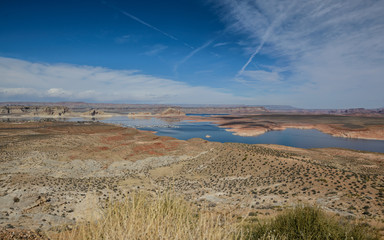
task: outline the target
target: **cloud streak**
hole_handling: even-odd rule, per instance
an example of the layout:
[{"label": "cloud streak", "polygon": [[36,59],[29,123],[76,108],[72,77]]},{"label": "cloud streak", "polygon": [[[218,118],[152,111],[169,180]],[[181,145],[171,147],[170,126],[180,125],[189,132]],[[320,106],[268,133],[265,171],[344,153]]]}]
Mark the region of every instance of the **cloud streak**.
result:
[{"label": "cloud streak", "polygon": [[[241,0],[237,1],[225,0],[213,0],[220,12],[222,20],[227,24],[227,31],[233,34],[246,36],[244,49],[251,55],[235,77],[236,81],[253,86],[256,89],[278,88],[275,83],[259,80],[264,77],[269,78],[269,74],[246,75],[247,70],[252,72],[259,69],[250,69],[250,63],[257,60],[258,56],[272,60],[274,67],[288,69],[286,74],[281,75],[281,87],[280,92],[284,92],[287,102],[296,106],[326,107],[382,107],[384,103],[384,95],[377,89],[384,89],[384,82],[382,78],[384,74],[384,29],[384,1],[366,1],[352,0],[347,2],[339,0],[281,1]],[[284,89],[288,85],[293,86],[289,89]],[[279,95],[271,95],[272,98]]]},{"label": "cloud streak", "polygon": [[243,103],[252,102],[254,99],[235,96],[220,89],[201,86],[191,86],[185,83],[168,79],[160,78],[149,75],[143,74],[136,70],[116,70],[100,67],[70,65],[66,64],[53,64],[35,63],[17,59],[0,57],[0,76],[2,76],[0,83],[0,101],[59,101],[63,100],[68,101],[112,102],[127,103],[175,103],[204,104],[211,103],[215,104],[226,103]]},{"label": "cloud streak", "polygon": [[164,45],[158,44],[156,45],[154,45],[150,50],[145,52],[144,54],[150,56],[154,56],[158,54],[168,48],[169,47]]},{"label": "cloud streak", "polygon": [[242,75],[245,70],[250,63],[251,63],[253,59],[260,51],[261,50],[271,34],[273,33],[274,29],[275,28],[281,24],[281,23],[284,19],[286,15],[287,14],[285,13],[290,11],[290,7],[285,10],[287,12],[281,13],[273,19],[272,23],[268,26],[261,38],[261,40],[255,51],[252,54],[246,63],[240,70],[237,75],[238,76]]},{"label": "cloud streak", "polygon": [[179,62],[174,66],[174,72],[177,73],[178,68],[183,64],[186,62],[196,54],[202,50],[206,48],[210,45],[211,45],[214,40],[210,40],[208,41],[199,47],[195,49],[192,51]]},{"label": "cloud streak", "polygon": [[179,39],[173,35],[168,33],[141,19],[128,12],[118,8],[115,6],[108,3],[104,1],[101,1],[101,3],[119,12],[124,15],[141,24],[153,30],[158,32],[171,39],[177,41],[181,42],[183,45],[189,48],[194,49],[194,47],[187,43]]},{"label": "cloud streak", "polygon": [[119,10],[121,13],[130,18],[142,24],[143,25],[148,27],[166,36],[171,39],[178,41],[179,39],[172,35],[163,31],[156,27],[148,23],[133,15],[125,11]]}]

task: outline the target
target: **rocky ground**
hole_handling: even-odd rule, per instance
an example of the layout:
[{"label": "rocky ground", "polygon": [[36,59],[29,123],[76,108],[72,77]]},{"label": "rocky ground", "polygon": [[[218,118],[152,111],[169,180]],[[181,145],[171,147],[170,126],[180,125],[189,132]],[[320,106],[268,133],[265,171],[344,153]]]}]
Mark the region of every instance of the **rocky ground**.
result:
[{"label": "rocky ground", "polygon": [[273,145],[253,145],[229,143],[216,143],[198,139],[184,141],[166,137],[160,137],[148,132],[100,123],[45,122],[26,122],[0,123],[0,226],[4,231],[51,230],[64,225],[70,228],[75,222],[97,217],[107,201],[123,199],[129,192],[140,190],[154,192],[171,188],[199,206],[203,205],[216,210],[229,209],[240,215],[256,215],[262,217],[267,217],[298,203],[316,204],[328,211],[352,219],[362,219],[382,229],[384,222],[384,154],[335,149],[302,149]]}]

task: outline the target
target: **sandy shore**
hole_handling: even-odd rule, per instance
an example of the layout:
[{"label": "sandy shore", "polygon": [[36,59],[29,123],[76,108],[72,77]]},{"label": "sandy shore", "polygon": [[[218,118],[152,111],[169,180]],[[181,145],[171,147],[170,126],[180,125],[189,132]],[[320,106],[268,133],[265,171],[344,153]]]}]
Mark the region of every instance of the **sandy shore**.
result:
[{"label": "sandy shore", "polygon": [[211,122],[223,128],[228,128],[225,130],[231,132],[235,135],[244,136],[256,136],[261,135],[269,131],[280,131],[288,128],[305,129],[315,129],[327,134],[329,134],[335,137],[354,138],[359,139],[380,140],[384,140],[384,117],[382,120],[382,124],[378,125],[364,125],[363,127],[355,129],[344,126],[344,122],[336,123],[317,123],[313,124],[306,122],[300,122],[300,120],[292,119],[292,121],[283,122],[279,122],[271,120],[266,121],[258,119],[258,115],[253,116],[253,118],[246,116],[236,115],[238,116],[220,116],[204,117],[190,116],[185,119],[198,122]]}]

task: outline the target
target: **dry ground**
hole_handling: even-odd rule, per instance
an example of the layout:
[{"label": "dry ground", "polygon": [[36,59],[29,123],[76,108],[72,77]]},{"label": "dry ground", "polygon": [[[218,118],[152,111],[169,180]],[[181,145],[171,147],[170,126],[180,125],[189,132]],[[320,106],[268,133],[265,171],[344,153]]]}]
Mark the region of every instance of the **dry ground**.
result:
[{"label": "dry ground", "polygon": [[353,219],[363,219],[382,229],[384,218],[384,154],[362,152],[339,149],[302,149],[273,145],[256,145],[208,142],[200,139],[183,141],[167,137],[159,137],[149,132],[98,123],[54,122],[0,123],[0,227],[8,229],[38,229],[47,230],[63,225],[70,225],[90,217],[97,217],[106,201],[122,199],[131,191],[141,190],[153,192],[171,188],[199,206],[203,205],[216,210],[229,209],[240,215],[256,215],[260,217],[267,217],[300,202],[315,204],[330,212]]}]

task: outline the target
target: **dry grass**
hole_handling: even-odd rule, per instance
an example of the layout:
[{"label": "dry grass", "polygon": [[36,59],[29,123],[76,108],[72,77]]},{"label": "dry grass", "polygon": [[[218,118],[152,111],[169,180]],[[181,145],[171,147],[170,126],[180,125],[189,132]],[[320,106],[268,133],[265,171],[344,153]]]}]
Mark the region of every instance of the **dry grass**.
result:
[{"label": "dry grass", "polygon": [[149,239],[153,240],[168,239],[198,239],[211,240],[234,239],[239,240],[248,239],[271,240],[289,240],[293,239],[312,240],[320,240],[324,239],[335,240],[378,240],[379,236],[376,230],[364,224],[352,224],[348,221],[330,216],[317,207],[307,206],[298,206],[293,209],[289,209],[275,217],[269,220],[261,222],[257,219],[252,218],[239,221],[229,214],[220,214],[216,212],[207,210],[200,210],[175,194],[167,192],[154,197],[144,193],[135,193],[122,202],[116,202],[107,204],[102,218],[96,221],[77,225],[73,230],[62,232],[55,236],[48,236],[52,239],[96,240],[101,239],[107,240],[122,239]]},{"label": "dry grass", "polygon": [[147,194],[141,193],[133,194],[123,202],[117,202],[108,204],[102,218],[87,224],[83,224],[70,231],[61,232],[58,237],[50,237],[60,239],[111,239],[184,239],[232,239],[237,236],[241,238],[239,224],[236,224],[234,218],[228,216],[207,211],[202,211],[193,206],[182,198],[170,193],[161,194],[156,197],[152,197]]}]

